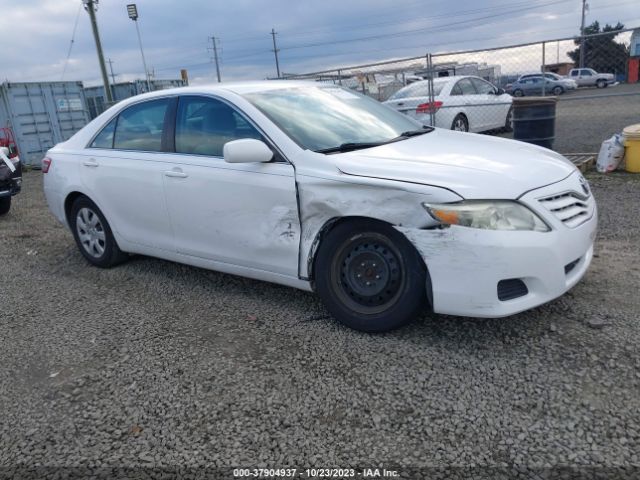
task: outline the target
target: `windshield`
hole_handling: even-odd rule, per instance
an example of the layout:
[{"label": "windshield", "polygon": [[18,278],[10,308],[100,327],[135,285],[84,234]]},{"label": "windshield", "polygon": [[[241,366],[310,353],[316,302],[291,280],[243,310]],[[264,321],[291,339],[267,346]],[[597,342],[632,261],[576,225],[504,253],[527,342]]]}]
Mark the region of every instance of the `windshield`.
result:
[{"label": "windshield", "polygon": [[[420,81],[407,86],[394,93],[388,100],[396,100],[414,97],[425,97],[429,95],[428,82],[426,81]],[[434,81],[433,89],[434,95],[439,95],[447,81],[438,81]]]},{"label": "windshield", "polygon": [[308,87],[281,88],[244,94],[244,97],[271,119],[278,127],[303,148],[314,150],[328,149],[349,143],[383,143],[399,137],[402,133],[420,128],[421,124],[373,99],[339,87]]}]

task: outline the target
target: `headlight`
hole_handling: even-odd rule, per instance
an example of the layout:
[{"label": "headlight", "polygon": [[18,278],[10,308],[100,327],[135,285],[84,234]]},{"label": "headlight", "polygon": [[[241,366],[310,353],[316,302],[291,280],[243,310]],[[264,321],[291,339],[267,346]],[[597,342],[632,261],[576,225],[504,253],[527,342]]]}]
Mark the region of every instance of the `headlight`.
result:
[{"label": "headlight", "polygon": [[459,203],[445,204],[423,204],[424,207],[433,218],[444,225],[457,225],[467,227],[492,230],[525,231],[531,231],[546,232],[551,230],[539,216],[523,205],[514,201],[464,201]]}]

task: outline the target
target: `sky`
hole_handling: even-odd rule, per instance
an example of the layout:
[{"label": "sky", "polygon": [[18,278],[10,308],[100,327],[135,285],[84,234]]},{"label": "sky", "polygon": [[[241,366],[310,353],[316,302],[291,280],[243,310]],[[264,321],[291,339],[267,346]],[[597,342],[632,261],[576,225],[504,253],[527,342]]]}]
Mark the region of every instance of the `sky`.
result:
[{"label": "sky", "polygon": [[[222,81],[260,79],[276,76],[271,30],[275,29],[281,73],[303,73],[345,66],[434,53],[493,47],[573,36],[579,32],[582,0],[422,0],[149,0],[137,0],[140,32],[148,67],[157,78],[179,78],[181,68],[187,68],[192,85],[217,81],[209,37],[216,36],[219,50]],[[0,0],[0,29],[3,33],[0,75],[2,81],[42,81],[79,80],[88,85],[100,84],[100,73],[89,18],[80,0]],[[105,58],[111,59],[116,81],[127,81],[145,77],[134,22],[127,17],[126,5],[133,0],[99,0],[97,17]],[[639,0],[588,0],[587,24],[597,19],[601,24],[622,22],[627,27],[640,27]],[[510,62],[528,62],[514,50]],[[558,50],[547,45],[547,56],[554,60]]]}]

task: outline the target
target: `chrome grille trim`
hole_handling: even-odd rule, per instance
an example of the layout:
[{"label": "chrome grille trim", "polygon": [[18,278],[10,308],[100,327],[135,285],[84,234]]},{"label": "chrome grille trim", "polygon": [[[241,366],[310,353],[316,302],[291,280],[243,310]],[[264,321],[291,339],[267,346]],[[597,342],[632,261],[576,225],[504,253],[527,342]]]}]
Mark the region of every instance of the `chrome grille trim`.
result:
[{"label": "chrome grille trim", "polygon": [[569,228],[575,228],[586,222],[592,215],[593,209],[590,195],[586,196],[572,191],[557,194],[537,199],[538,201],[558,219]]}]

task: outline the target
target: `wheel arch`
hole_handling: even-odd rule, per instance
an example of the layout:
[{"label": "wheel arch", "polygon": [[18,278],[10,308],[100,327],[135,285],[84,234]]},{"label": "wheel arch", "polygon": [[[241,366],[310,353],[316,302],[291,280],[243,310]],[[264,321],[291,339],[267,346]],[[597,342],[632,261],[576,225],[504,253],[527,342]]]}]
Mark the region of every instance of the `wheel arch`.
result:
[{"label": "wheel arch", "polygon": [[[373,217],[354,215],[349,216],[333,217],[325,222],[317,233],[313,242],[307,258],[308,268],[308,279],[315,291],[314,283],[316,271],[316,261],[319,248],[324,238],[336,227],[343,224],[363,220],[379,224],[379,225],[393,228],[396,227],[392,223]],[[433,309],[433,291],[431,278],[429,269],[421,255],[419,254],[421,261],[426,273],[427,283],[425,287],[429,307]],[[396,229],[397,232],[404,237],[411,246],[419,253],[417,248],[407,237],[404,233]]]},{"label": "wheel arch", "polygon": [[72,207],[74,203],[78,198],[83,197],[89,198],[89,200],[94,201],[85,194],[79,191],[72,191],[65,197],[64,204],[64,212],[66,221],[69,226],[71,226],[70,217]]}]

